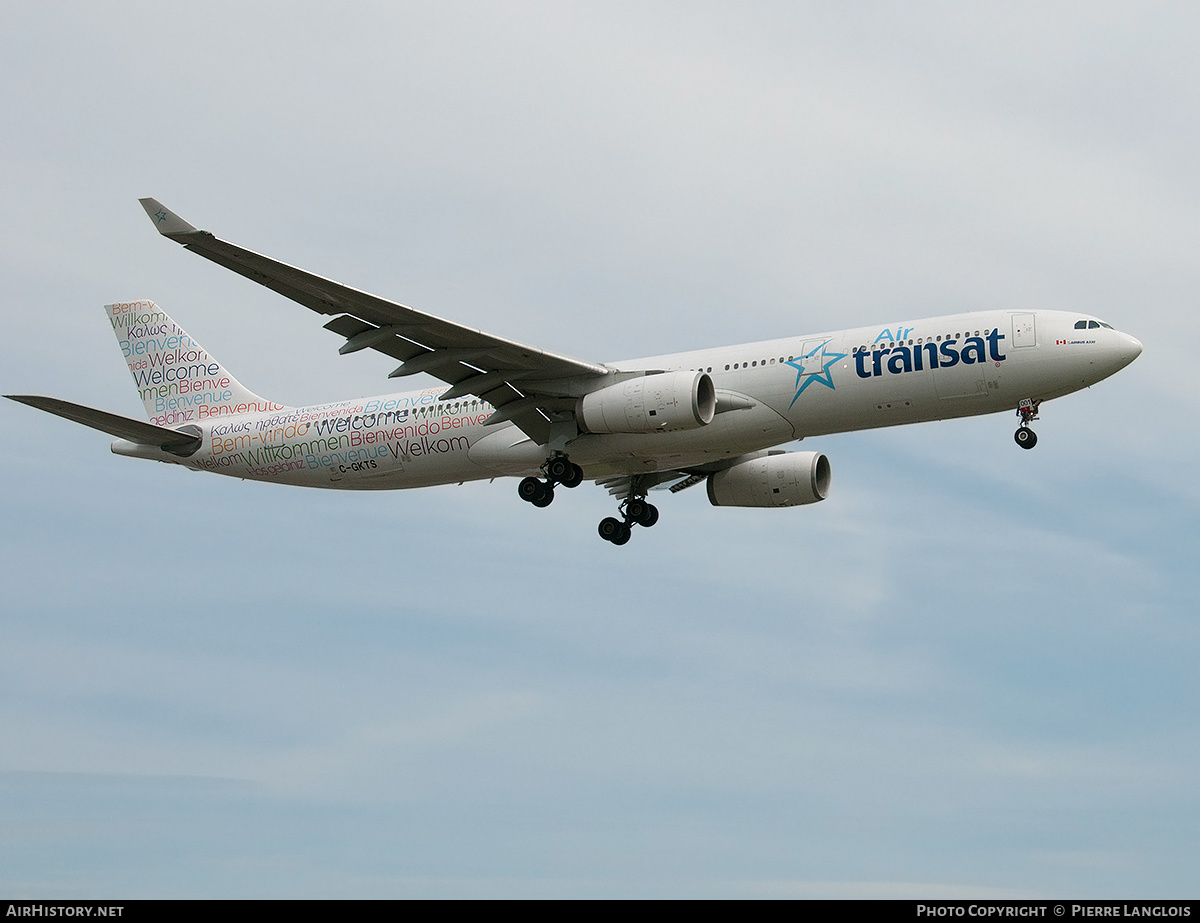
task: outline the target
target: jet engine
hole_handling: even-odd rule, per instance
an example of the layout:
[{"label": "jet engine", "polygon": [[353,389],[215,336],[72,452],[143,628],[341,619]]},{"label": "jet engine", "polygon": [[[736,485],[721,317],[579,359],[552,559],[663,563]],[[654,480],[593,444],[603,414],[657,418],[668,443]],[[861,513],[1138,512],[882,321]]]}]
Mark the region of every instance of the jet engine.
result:
[{"label": "jet engine", "polygon": [[591,433],[626,433],[639,434],[694,429],[708,424],[713,420],[716,408],[716,392],[711,377],[706,373],[695,371],[680,371],[639,376],[585,395],[577,403],[576,416],[582,430]]},{"label": "jet engine", "polygon": [[709,501],[715,506],[765,507],[787,507],[817,502],[826,498],[830,489],[831,469],[827,456],[816,452],[791,452],[759,457],[743,461],[710,476],[707,482]]}]

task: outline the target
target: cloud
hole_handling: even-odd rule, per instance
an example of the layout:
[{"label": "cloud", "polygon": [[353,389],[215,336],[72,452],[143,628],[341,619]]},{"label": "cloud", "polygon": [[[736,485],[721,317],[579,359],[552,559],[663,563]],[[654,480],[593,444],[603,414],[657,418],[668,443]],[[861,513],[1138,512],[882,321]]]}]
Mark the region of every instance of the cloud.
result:
[{"label": "cloud", "polygon": [[17,7],[5,36],[0,253],[5,393],[48,393],[133,416],[141,411],[99,307],[115,297],[154,297],[253,390],[295,404],[380,392],[392,363],[363,354],[341,359],[316,316],[157,237],[135,200],[147,194],[231,240],[381,295],[545,348],[599,361],[988,307],[1066,308],[1100,316],[1144,340],[1146,354],[1113,380],[1044,407],[1036,452],[1018,452],[1002,415],[804,441],[832,458],[835,492],[822,505],[783,511],[712,509],[700,490],[662,497],[663,520],[619,550],[593,534],[614,502],[588,485],[534,511],[504,481],[379,495],[325,494],[205,477],[109,455],[105,438],[3,401],[0,674],[8,893],[85,893],[238,894],[571,894],[996,897],[1072,887],[1083,893],[1178,893],[1195,825],[1195,431],[1196,374],[1187,331],[1196,280],[1195,127],[1183,117],[1196,76],[1191,13],[1176,7],[755,7],[656,5],[294,7],[285,21],[264,7]]}]

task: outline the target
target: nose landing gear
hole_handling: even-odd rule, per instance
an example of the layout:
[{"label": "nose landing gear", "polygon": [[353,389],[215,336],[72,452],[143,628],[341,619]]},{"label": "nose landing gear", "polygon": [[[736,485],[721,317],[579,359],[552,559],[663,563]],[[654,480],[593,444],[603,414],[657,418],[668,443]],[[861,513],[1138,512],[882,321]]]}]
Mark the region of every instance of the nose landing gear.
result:
[{"label": "nose landing gear", "polygon": [[554,485],[561,484],[569,489],[576,487],[581,483],[584,477],[583,469],[570,461],[566,455],[556,455],[549,458],[542,467],[546,477],[544,481],[534,477],[526,477],[519,483],[518,492],[521,499],[531,503],[536,507],[543,508],[549,505],[554,499]]},{"label": "nose landing gear", "polygon": [[1020,426],[1014,434],[1014,438],[1017,444],[1024,449],[1031,449],[1037,444],[1037,435],[1029,426],[1030,421],[1038,419],[1038,410],[1041,400],[1037,399],[1023,399],[1019,402],[1017,413],[1021,420]]}]

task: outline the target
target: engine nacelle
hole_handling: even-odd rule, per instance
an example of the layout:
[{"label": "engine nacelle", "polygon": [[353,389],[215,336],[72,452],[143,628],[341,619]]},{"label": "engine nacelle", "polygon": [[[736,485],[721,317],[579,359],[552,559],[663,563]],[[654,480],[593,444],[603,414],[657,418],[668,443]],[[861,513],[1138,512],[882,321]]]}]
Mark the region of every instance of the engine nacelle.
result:
[{"label": "engine nacelle", "polygon": [[710,476],[707,482],[709,501],[715,506],[765,507],[787,507],[818,502],[828,495],[831,479],[831,469],[827,456],[816,452],[791,452],[746,460]]},{"label": "engine nacelle", "polygon": [[626,433],[637,434],[694,429],[708,424],[714,419],[716,405],[715,387],[708,373],[694,371],[681,371],[640,376],[585,395],[577,403],[576,416],[582,430],[591,433]]}]

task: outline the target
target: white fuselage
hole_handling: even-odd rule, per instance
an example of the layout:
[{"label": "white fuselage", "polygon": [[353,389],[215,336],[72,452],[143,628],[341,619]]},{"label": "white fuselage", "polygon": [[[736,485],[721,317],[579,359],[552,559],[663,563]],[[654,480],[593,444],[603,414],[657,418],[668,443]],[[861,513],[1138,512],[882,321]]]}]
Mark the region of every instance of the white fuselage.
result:
[{"label": "white fuselage", "polygon": [[[647,434],[580,434],[566,449],[589,478],[701,466],[810,436],[1013,410],[1022,399],[1048,400],[1090,386],[1129,364],[1142,350],[1136,339],[1105,326],[1075,327],[1090,316],[1060,312],[989,311],[847,330],[611,363],[609,367],[625,371],[699,370],[710,374],[718,392],[718,412],[710,424],[689,430]],[[240,477],[303,486],[349,489],[407,488],[537,472],[548,452],[512,424],[482,425],[494,409],[476,397],[439,401],[440,388],[264,413],[210,417],[197,422],[203,435],[201,448],[186,458],[118,439],[112,451]]]}]

